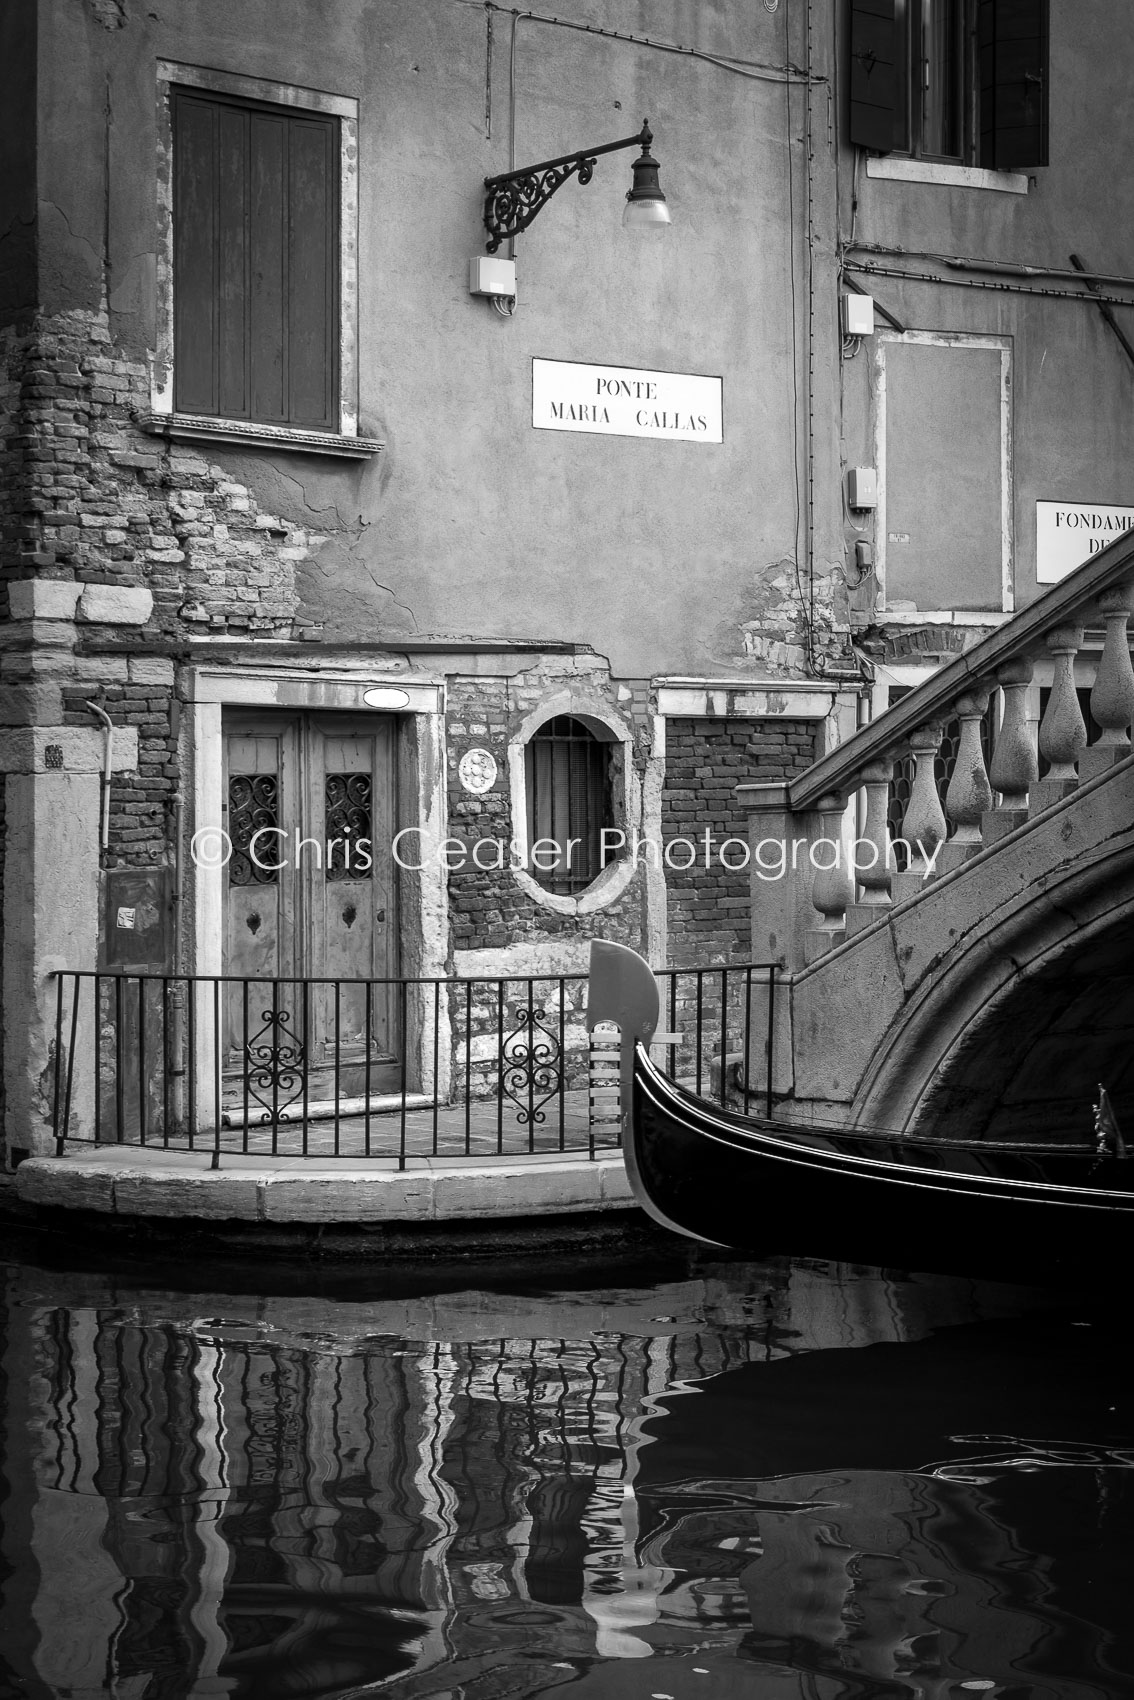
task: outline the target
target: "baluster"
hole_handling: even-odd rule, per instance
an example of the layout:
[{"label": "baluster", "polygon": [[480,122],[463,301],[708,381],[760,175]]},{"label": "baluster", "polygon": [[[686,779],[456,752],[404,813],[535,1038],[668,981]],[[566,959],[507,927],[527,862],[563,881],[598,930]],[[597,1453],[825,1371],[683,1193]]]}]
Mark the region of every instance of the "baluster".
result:
[{"label": "baluster", "polygon": [[849,871],[843,832],[846,797],[833,793],[822,796],[815,805],[820,821],[821,841],[812,841],[811,850],[814,854],[813,865],[818,862],[812,888],[812,902],[823,918],[819,927],[810,929],[804,938],[805,960],[809,963],[845,939],[847,909],[854,901],[854,888]]},{"label": "baluster", "polygon": [[981,829],[983,816],[992,806],[992,791],[985,765],[981,736],[981,722],[988,703],[989,692],[985,689],[970,692],[958,698],[955,706],[960,725],[959,747],[953,773],[946,792],[944,811],[955,829],[937,861],[942,870],[956,866],[978,852],[982,845]]},{"label": "baluster", "polygon": [[993,789],[1001,794],[1001,808],[1009,810],[1025,810],[1029,791],[1038,777],[1038,760],[1027,712],[1027,696],[1033,673],[1033,663],[1025,656],[1005,663],[997,670],[996,677],[1004,695],[1004,714],[995,742],[990,778]]},{"label": "baluster", "polygon": [[1029,796],[1038,778],[1038,762],[1033,728],[1028,716],[1028,694],[1033,674],[1031,659],[1022,656],[1004,663],[997,669],[996,678],[1003,694],[1004,710],[999,730],[995,733],[993,754],[989,775],[993,791],[1000,794],[1000,802],[989,812],[983,823],[983,840],[986,845],[1003,836],[1026,821]]},{"label": "baluster", "polygon": [[935,769],[935,760],[943,733],[942,723],[933,722],[914,731],[909,738],[915,765],[909,799],[902,823],[901,834],[908,847],[909,865],[904,873],[896,875],[895,896],[900,900],[916,895],[931,876],[930,861],[936,873],[935,848],[946,839],[947,825],[938,792]]},{"label": "baluster", "polygon": [[1075,687],[1074,660],[1082,643],[1083,631],[1081,626],[1069,625],[1052,629],[1045,638],[1046,646],[1053,659],[1053,685],[1039,733],[1039,750],[1050,765],[1048,775],[1033,788],[1028,810],[1034,814],[1058,801],[1078,785],[1077,760],[1087,741],[1087,734]]},{"label": "baluster", "polygon": [[1130,727],[1134,716],[1134,666],[1131,661],[1127,628],[1134,601],[1134,585],[1115,586],[1099,595],[1098,606],[1106,621],[1106,633],[1103,650],[1090,700],[1091,714],[1101,729],[1099,740],[1079,757],[1080,782],[1094,777],[1131,753]]},{"label": "baluster", "polygon": [[[893,850],[889,836],[887,819],[890,783],[893,769],[893,757],[867,764],[859,774],[866,794],[866,808],[861,837],[855,841],[855,873],[863,894],[847,911],[847,932],[852,933],[880,919],[880,911],[891,904]],[[874,860],[867,866],[872,851]]]}]

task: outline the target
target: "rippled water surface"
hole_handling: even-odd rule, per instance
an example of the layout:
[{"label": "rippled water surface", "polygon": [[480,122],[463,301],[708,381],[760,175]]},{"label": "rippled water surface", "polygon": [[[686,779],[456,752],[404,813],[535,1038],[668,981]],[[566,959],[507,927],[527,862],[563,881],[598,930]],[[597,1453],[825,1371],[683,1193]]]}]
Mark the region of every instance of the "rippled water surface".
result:
[{"label": "rippled water surface", "polygon": [[0,1694],[66,1700],[279,1700],[374,1695],[470,1700],[567,1692],[578,1700],[961,1700],[972,1694],[1009,1700],[1134,1695],[1132,1447],[1125,1335],[1090,1301],[999,1286],[817,1264],[719,1262],[682,1250],[655,1267],[587,1266],[543,1286],[530,1266],[478,1290],[475,1274],[422,1288],[362,1271],[321,1294],[248,1292],[226,1277],[227,1292],[175,1290],[144,1278],[8,1266],[2,1362],[4,1385]]}]

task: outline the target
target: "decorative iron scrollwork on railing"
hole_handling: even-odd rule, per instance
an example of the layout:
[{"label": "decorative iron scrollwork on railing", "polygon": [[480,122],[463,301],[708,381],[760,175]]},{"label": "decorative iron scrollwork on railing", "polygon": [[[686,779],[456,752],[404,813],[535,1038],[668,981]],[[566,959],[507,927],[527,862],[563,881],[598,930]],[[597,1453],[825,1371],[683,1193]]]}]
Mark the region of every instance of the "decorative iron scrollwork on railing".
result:
[{"label": "decorative iron scrollwork on railing", "polygon": [[548,1013],[543,1006],[534,1004],[512,1006],[516,1027],[504,1040],[501,1049],[501,1075],[502,1095],[517,1106],[517,1120],[522,1125],[541,1125],[547,1120],[542,1106],[558,1093],[562,1076],[562,1053],[557,1035],[544,1025]]},{"label": "decorative iron scrollwork on railing", "polygon": [[553,194],[575,173],[582,186],[590,182],[597,162],[595,158],[579,155],[569,160],[533,170],[525,175],[497,183],[485,180],[489,190],[485,211],[485,224],[490,234],[487,251],[494,254],[503,240],[524,231]]},{"label": "decorative iron scrollwork on railing", "polygon": [[[232,774],[229,778],[228,799],[228,829],[232,850],[228,870],[229,884],[236,886],[278,883],[278,837],[274,834],[279,824],[279,789],[277,776]],[[264,831],[268,834],[253,845],[256,834]]]},{"label": "decorative iron scrollwork on railing", "polygon": [[258,1118],[263,1122],[287,1121],[287,1109],[303,1096],[307,1067],[306,1048],[291,1028],[291,1012],[270,1007],[261,1012],[264,1025],[249,1039],[245,1047],[245,1078],[250,1110],[252,1101],[262,1113]]},{"label": "decorative iron scrollwork on railing", "polygon": [[326,877],[328,881],[362,880],[372,878],[371,805],[371,779],[366,773],[327,774],[325,784],[325,840],[327,847]]}]

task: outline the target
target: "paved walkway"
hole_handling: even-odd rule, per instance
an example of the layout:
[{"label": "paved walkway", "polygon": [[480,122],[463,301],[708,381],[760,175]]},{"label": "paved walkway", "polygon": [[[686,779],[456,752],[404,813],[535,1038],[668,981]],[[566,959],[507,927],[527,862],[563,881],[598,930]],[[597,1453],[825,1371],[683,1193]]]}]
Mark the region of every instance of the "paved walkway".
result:
[{"label": "paved walkway", "polygon": [[[360,1099],[344,1101],[337,1118],[332,1104],[310,1107],[305,1121],[300,1103],[289,1107],[274,1125],[251,1116],[246,1126],[240,1105],[226,1113],[219,1137],[211,1127],[194,1136],[173,1135],[167,1143],[158,1136],[141,1141],[135,1135],[121,1145],[111,1140],[101,1143],[96,1149],[126,1153],[141,1146],[153,1150],[220,1152],[222,1166],[234,1155],[355,1159],[454,1156],[522,1156],[555,1152],[591,1154],[592,1150],[617,1148],[621,1140],[617,1112],[599,1111],[603,1119],[592,1121],[589,1091],[577,1089],[547,1102],[531,1121],[522,1121],[514,1103],[500,1104],[494,1097],[454,1107],[434,1105],[418,1094],[409,1096],[404,1115],[395,1099],[372,1099],[368,1117]],[[69,1142],[68,1150],[88,1149],[82,1142]]]},{"label": "paved walkway", "polygon": [[222,1130],[221,1151],[279,1155],[368,1156],[521,1156],[559,1151],[591,1154],[592,1149],[615,1149],[620,1143],[618,1115],[591,1123],[588,1091],[565,1092],[561,1109],[558,1097],[546,1103],[531,1122],[521,1121],[514,1105],[487,1099],[456,1107],[407,1104],[406,1113],[384,1109],[379,1113],[323,1114],[303,1122],[302,1113],[273,1127],[255,1123]]},{"label": "paved walkway", "polygon": [[131,1216],[296,1223],[400,1223],[508,1218],[630,1208],[633,1201],[620,1151],[618,1122],[589,1123],[589,1093],[565,1094],[562,1134],[557,1104],[548,1105],[548,1122],[532,1130],[512,1116],[501,1118],[495,1100],[458,1108],[415,1108],[401,1114],[349,1115],[289,1123],[222,1128],[219,1167],[213,1168],[214,1134],[161,1146],[68,1143],[64,1156],[27,1158],[15,1173],[18,1196],[31,1205]]}]

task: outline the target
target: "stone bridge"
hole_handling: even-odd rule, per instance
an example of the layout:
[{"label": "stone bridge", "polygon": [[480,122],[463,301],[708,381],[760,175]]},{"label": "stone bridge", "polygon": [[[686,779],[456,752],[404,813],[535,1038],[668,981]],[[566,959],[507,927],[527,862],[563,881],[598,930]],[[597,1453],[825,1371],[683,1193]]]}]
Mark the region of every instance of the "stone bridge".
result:
[{"label": "stone bridge", "polygon": [[[979,1138],[1034,1136],[1090,1138],[1099,1082],[1105,1083],[1121,1122],[1134,1129],[1134,679],[1127,628],[1134,591],[1134,542],[1114,543],[791,783],[741,787],[750,815],[754,952],[785,964],[775,1008],[774,1084],[779,1114],[794,1121]],[[905,762],[910,782],[900,835],[892,837],[895,764]],[[959,750],[949,775],[938,756],[944,727],[959,722]],[[774,875],[781,842],[790,848],[783,878]]]}]

